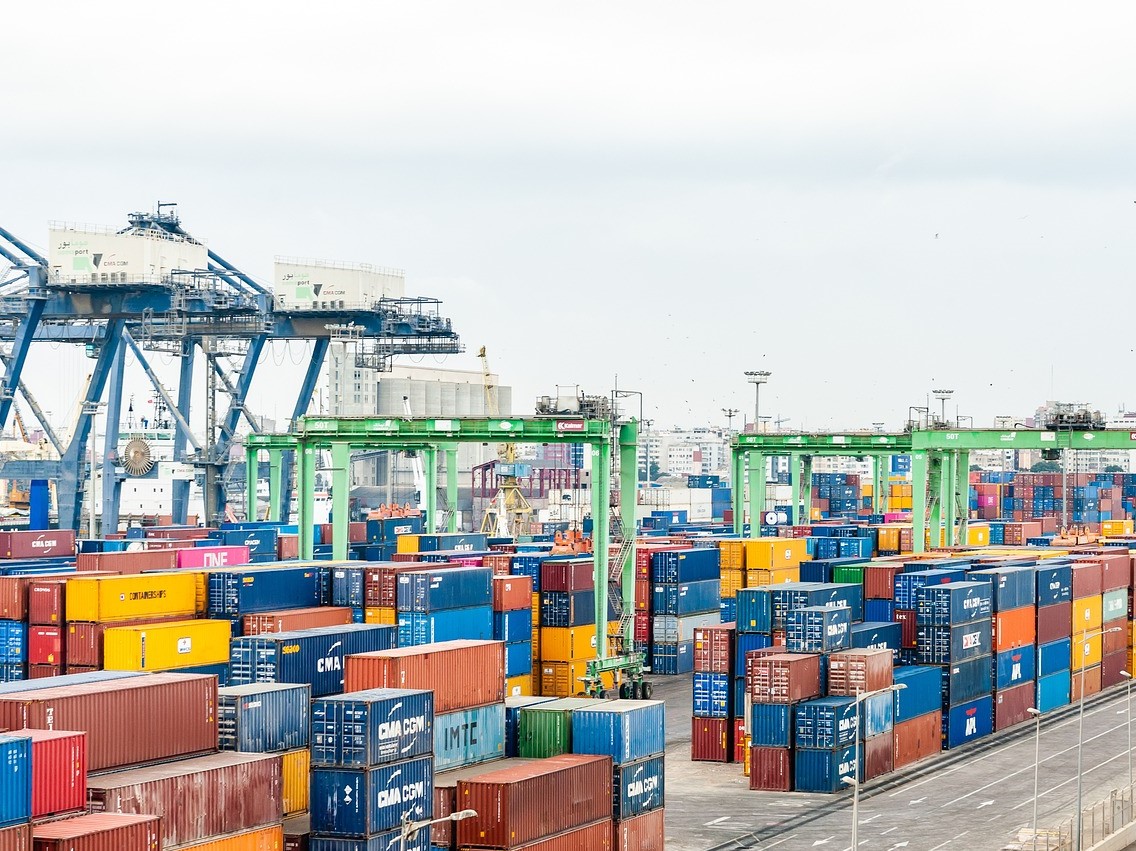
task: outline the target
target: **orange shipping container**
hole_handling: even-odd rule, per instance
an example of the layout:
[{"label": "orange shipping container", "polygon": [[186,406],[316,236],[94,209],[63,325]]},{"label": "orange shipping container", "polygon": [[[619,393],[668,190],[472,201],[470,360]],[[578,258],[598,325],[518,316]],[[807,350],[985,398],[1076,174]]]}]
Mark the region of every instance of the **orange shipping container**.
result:
[{"label": "orange shipping container", "polygon": [[746,565],[745,555],[746,551],[744,540],[721,540],[719,543],[721,568],[737,570],[745,569]]},{"label": "orange shipping container", "polygon": [[1081,672],[1074,673],[1071,682],[1071,703],[1075,704],[1080,701],[1082,693],[1082,680],[1083,682],[1083,692],[1086,697],[1100,692],[1102,685],[1101,667],[1098,665],[1094,667],[1086,668],[1083,672],[1083,678]]},{"label": "orange shipping container", "polygon": [[280,851],[283,847],[283,829],[281,825],[270,825],[210,839],[204,842],[181,846],[181,851]]},{"label": "orange shipping container", "polygon": [[1035,643],[1036,633],[1036,609],[1033,605],[1012,610],[994,613],[993,625],[995,652],[1000,652]]},{"label": "orange shipping container", "polygon": [[499,612],[520,610],[531,606],[533,591],[532,576],[495,576],[492,583],[493,595],[493,610]]},{"label": "orange shipping container", "polygon": [[745,574],[743,570],[726,569],[722,569],[720,573],[720,596],[723,598],[732,598],[736,596],[736,592],[745,586]]}]

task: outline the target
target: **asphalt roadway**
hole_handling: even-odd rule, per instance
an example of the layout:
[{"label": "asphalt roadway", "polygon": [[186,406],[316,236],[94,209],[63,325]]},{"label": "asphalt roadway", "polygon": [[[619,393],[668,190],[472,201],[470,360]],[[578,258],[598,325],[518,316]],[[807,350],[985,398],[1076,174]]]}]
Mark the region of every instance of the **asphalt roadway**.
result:
[{"label": "asphalt roadway", "polygon": [[[863,785],[860,796],[858,845],[871,851],[973,851],[1019,848],[1019,831],[1030,828],[1033,814],[1035,724],[1026,723]],[[670,851],[795,851],[799,849],[850,851],[852,794],[826,795],[750,791],[740,765],[691,762],[690,757],[691,676],[653,678],[654,696],[667,702],[666,848]],[[1125,689],[1117,688],[1085,700],[1082,797],[1086,807],[1129,783],[1127,712]],[[1041,723],[1038,810],[1038,829],[1053,828],[1074,813],[1077,794],[1078,711],[1075,706],[1049,712]]]}]

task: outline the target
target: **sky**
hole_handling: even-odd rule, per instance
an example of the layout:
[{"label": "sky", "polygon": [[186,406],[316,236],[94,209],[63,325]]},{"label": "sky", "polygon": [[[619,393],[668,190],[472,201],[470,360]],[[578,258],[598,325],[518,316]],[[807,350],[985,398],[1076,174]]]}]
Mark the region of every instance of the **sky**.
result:
[{"label": "sky", "polygon": [[[401,2],[200,2],[180,5],[66,2],[20,5],[5,12],[5,125],[0,137],[0,225],[45,248],[48,220],[124,225],[126,213],[175,200],[185,228],[243,270],[270,282],[275,254],[364,262],[406,269],[408,292],[440,298],[468,353],[424,362],[478,370],[477,348],[487,346],[494,371],[513,388],[515,414],[560,384],[606,395],[614,385],[643,392],[645,416],[660,426],[725,423],[724,407],[753,415],[753,391],[742,371],[770,370],[760,409],[794,430],[901,424],[934,387],[955,389],[951,407],[986,426],[998,415],[1029,416],[1044,399],[1087,401],[1108,413],[1136,403],[1128,382],[1136,357],[1126,326],[1136,254],[1136,49],[1136,6],[1127,3],[973,2]],[[72,409],[90,364],[77,352],[40,345],[29,361],[30,387],[55,418]],[[304,350],[271,352],[252,387],[251,408],[281,418],[290,410]],[[159,356],[157,369],[172,380],[175,364]]]}]

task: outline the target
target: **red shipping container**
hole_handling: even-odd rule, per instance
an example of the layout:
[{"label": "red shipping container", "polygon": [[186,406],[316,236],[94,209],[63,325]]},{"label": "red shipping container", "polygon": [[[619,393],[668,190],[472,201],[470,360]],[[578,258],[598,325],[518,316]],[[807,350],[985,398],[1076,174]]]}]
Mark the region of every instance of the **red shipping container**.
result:
[{"label": "red shipping container", "polygon": [[1072,570],[1073,575],[1072,584],[1073,598],[1078,599],[1093,596],[1098,596],[1102,594],[1103,569],[1101,563],[1096,561],[1078,561],[1073,563]]},{"label": "red shipping container", "polygon": [[248,546],[218,546],[216,547],[199,547],[179,549],[175,551],[177,561],[176,568],[183,569],[217,568],[233,565],[245,565],[249,563],[250,551]]},{"label": "red shipping container", "polygon": [[65,674],[71,674],[86,673],[98,670],[100,670],[100,668],[96,666],[66,665],[65,668]]},{"label": "red shipping container", "polygon": [[103,664],[103,643],[105,631],[111,627],[134,626],[173,621],[182,621],[186,619],[182,614],[172,616],[148,618],[119,622],[96,623],[72,621],[66,624],[66,637],[64,649],[64,658],[68,667],[75,666],[101,668]]},{"label": "red shipping container", "polygon": [[532,576],[495,576],[492,581],[493,607],[494,611],[501,612],[529,609],[532,607]]},{"label": "red shipping container", "polygon": [[1100,667],[1101,675],[1101,688],[1108,688],[1123,683],[1126,679],[1121,672],[1127,671],[1127,648],[1118,652],[1104,653]]},{"label": "red shipping container", "polygon": [[887,688],[893,684],[894,653],[889,649],[851,649],[830,654],[829,659],[828,684],[828,695],[833,696],[853,696],[858,693],[866,693]]},{"label": "red shipping container", "polygon": [[41,574],[34,576],[0,576],[0,619],[7,620],[26,620],[28,616],[28,593],[29,585],[34,582],[44,581],[49,578]]},{"label": "red shipping container", "polygon": [[77,556],[76,569],[83,572],[107,570],[122,574],[136,574],[146,571],[171,570],[177,565],[177,549],[162,549],[160,550],[145,550],[99,553],[82,553]]},{"label": "red shipping container", "polygon": [[894,584],[895,576],[903,571],[902,565],[890,566],[867,566],[864,571],[864,595],[866,599],[894,599]]},{"label": "red shipping container", "polygon": [[214,529],[207,527],[185,526],[158,526],[145,528],[146,539],[194,540],[207,538]]},{"label": "red shipping container", "polygon": [[768,703],[794,703],[819,696],[821,692],[820,675],[820,656],[813,654],[801,654],[779,653],[756,659],[751,666],[747,663],[747,667],[752,667],[752,685],[749,692],[755,702]]},{"label": "red shipping container", "polygon": [[483,556],[483,566],[489,566],[493,571],[494,575],[507,576],[511,574],[511,568],[513,555],[508,553],[500,553],[498,554]]},{"label": "red shipping container", "polygon": [[1071,683],[1071,703],[1080,702],[1083,682],[1084,695],[1087,697],[1100,692],[1102,687],[1102,674],[1101,667],[1097,665],[1072,674]]},{"label": "red shipping container", "polygon": [[[397,585],[398,573],[422,569],[421,563],[416,559],[410,564],[396,558],[394,562],[383,564],[379,566],[369,566],[364,574],[364,591],[365,607],[395,607],[397,603]],[[462,566],[455,563],[430,564],[431,571]]]},{"label": "red shipping container", "polygon": [[995,612],[993,619],[993,641],[996,653],[1035,643],[1036,635],[1037,611],[1032,605],[1011,610]]},{"label": "red shipping container", "polygon": [[87,732],[88,767],[91,772],[216,750],[217,677],[213,676],[158,673],[112,681],[48,688],[0,696],[0,728],[15,729],[24,728],[82,730]]},{"label": "red shipping container", "polygon": [[279,754],[223,752],[199,758],[105,774],[88,779],[88,795],[91,811],[138,814],[150,813],[162,815],[162,846],[175,846],[282,820],[282,762]]},{"label": "red shipping container", "polygon": [[915,649],[917,645],[917,636],[918,630],[916,614],[915,610],[908,610],[896,609],[894,612],[894,618],[901,626],[901,646],[905,649]]},{"label": "red shipping container", "polygon": [[[86,734],[82,732],[53,730],[23,729],[12,734],[30,738],[32,742],[32,814],[34,819],[54,814],[86,809],[87,802],[86,781]],[[0,850],[5,847],[0,840]]]},{"label": "red shipping container", "polygon": [[665,812],[662,808],[647,813],[617,822],[614,826],[614,851],[665,851]]},{"label": "red shipping container", "polygon": [[314,628],[318,627],[350,624],[354,621],[351,607],[329,607],[313,607],[247,615],[243,618],[243,634],[247,636]]},{"label": "red shipping container", "polygon": [[595,851],[609,851],[612,847],[612,820],[608,818],[549,837],[516,847],[513,851],[579,851],[579,849],[595,849]]},{"label": "red shipping container", "polygon": [[155,815],[135,815],[99,813],[83,815],[75,818],[38,824],[33,827],[33,851],[161,851],[160,818]]},{"label": "red shipping container", "polygon": [[771,634],[773,645],[775,647],[783,650],[786,646],[786,635],[785,630],[781,629],[779,630],[773,630]]},{"label": "red shipping container", "polygon": [[424,553],[397,553],[392,554],[391,559],[393,562],[404,563],[419,563]]},{"label": "red shipping container", "polygon": [[1131,557],[1126,550],[1109,552],[1103,549],[1092,554],[1092,560],[1101,563],[1101,585],[1102,593],[1107,591],[1131,587]]},{"label": "red shipping container", "polygon": [[279,560],[289,560],[298,559],[299,555],[299,544],[298,535],[290,534],[280,534],[277,540],[277,556]]},{"label": "red shipping container", "polygon": [[43,625],[58,625],[63,623],[66,580],[60,579],[52,580],[36,580],[28,584],[28,596],[27,600],[28,620],[30,624]]},{"label": "red shipping container", "polygon": [[28,628],[27,660],[29,664],[40,665],[53,665],[60,666],[64,663],[63,644],[63,628],[59,626],[49,626],[33,625]]},{"label": "red shipping container", "polygon": [[753,685],[754,672],[757,661],[771,655],[779,654],[783,652],[782,648],[776,647],[769,647],[746,652],[745,686],[747,693],[752,693]]},{"label": "red shipping container", "polygon": [[39,664],[28,665],[28,679],[43,679],[62,675],[63,670],[62,665]]},{"label": "red shipping container", "polygon": [[349,543],[367,543],[367,525],[366,521],[349,522],[348,535]]},{"label": "red shipping container", "polygon": [[559,591],[570,592],[586,590],[594,589],[594,566],[590,561],[577,563],[565,561],[559,562],[550,561],[540,564],[541,591]]},{"label": "red shipping container", "polygon": [[893,738],[892,731],[866,739],[862,749],[864,763],[859,770],[865,782],[875,779],[893,771]]},{"label": "red shipping container", "polygon": [[333,543],[334,527],[332,523],[327,523],[323,524],[319,524],[320,534],[320,540],[316,543],[329,544]]},{"label": "red shipping container", "polygon": [[[1104,624],[1104,630],[1102,636],[1102,653],[1106,655],[1114,653],[1126,653],[1128,648],[1130,627],[1123,619]],[[1113,626],[1121,626],[1120,630],[1115,632],[1111,631]],[[1108,687],[1109,683],[1105,683],[1103,687]]]},{"label": "red shipping container", "polygon": [[1072,602],[1068,601],[1037,608],[1037,643],[1042,644],[1070,637],[1071,633]]},{"label": "red shipping container", "polygon": [[504,643],[495,641],[457,640],[346,656],[344,675],[344,692],[388,687],[418,689],[432,689],[435,693],[435,712],[439,714],[504,701]]},{"label": "red shipping container", "polygon": [[787,748],[755,747],[750,750],[750,765],[749,786],[751,790],[780,791],[788,792],[793,790],[792,775],[792,751]]},{"label": "red shipping container", "polygon": [[893,747],[893,771],[922,759],[940,753],[942,746],[942,715],[939,710],[895,724],[892,731]]},{"label": "red shipping container", "polygon": [[29,559],[68,556],[76,556],[75,532],[71,530],[21,530],[17,531],[0,532],[0,559]]},{"label": "red shipping container", "polygon": [[651,639],[651,634],[652,628],[650,615],[646,612],[636,612],[635,616],[633,640],[637,642],[649,642]]},{"label": "red shipping container", "polygon": [[692,739],[691,758],[695,761],[730,762],[733,755],[733,743],[734,723],[731,719],[692,717]]},{"label": "red shipping container", "polygon": [[[485,773],[475,778],[459,780],[457,791],[457,804],[462,809],[472,809],[484,815],[457,822],[455,830],[459,847],[471,845],[486,848],[512,849],[529,842],[610,818],[612,803],[612,762],[608,756],[561,755]],[[574,844],[572,848],[589,847]]]},{"label": "red shipping container", "polygon": [[693,663],[695,672],[724,673],[731,674],[734,663],[735,625],[733,622],[712,627],[699,627],[694,630],[694,644]]},{"label": "red shipping container", "polygon": [[0,850],[5,851],[32,851],[32,833],[30,824],[24,824],[0,829]]},{"label": "red shipping container", "polygon": [[745,719],[741,718],[737,718],[734,722],[733,737],[734,747],[733,762],[737,764],[744,764],[748,757],[746,746]]},{"label": "red shipping container", "polygon": [[1030,717],[1027,709],[1035,705],[1035,684],[1032,680],[1008,689],[996,691],[994,702],[994,726],[996,732],[1024,721]]},{"label": "red shipping container", "polygon": [[653,590],[653,584],[649,580],[635,579],[635,606],[636,610],[649,613],[651,605]]}]

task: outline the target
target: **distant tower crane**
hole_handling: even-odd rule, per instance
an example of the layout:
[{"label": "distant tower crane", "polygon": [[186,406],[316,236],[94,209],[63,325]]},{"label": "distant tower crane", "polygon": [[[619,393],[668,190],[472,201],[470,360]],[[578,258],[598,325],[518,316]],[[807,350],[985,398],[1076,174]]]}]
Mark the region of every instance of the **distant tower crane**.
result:
[{"label": "distant tower crane", "polygon": [[[521,491],[518,481],[518,465],[516,459],[516,443],[497,444],[498,462],[495,468],[498,491],[492,503],[485,511],[482,522],[481,531],[490,535],[515,537],[522,534],[533,510]],[[489,366],[486,350],[483,345],[477,354],[482,363],[487,415],[492,418],[499,418],[498,389]]]}]

